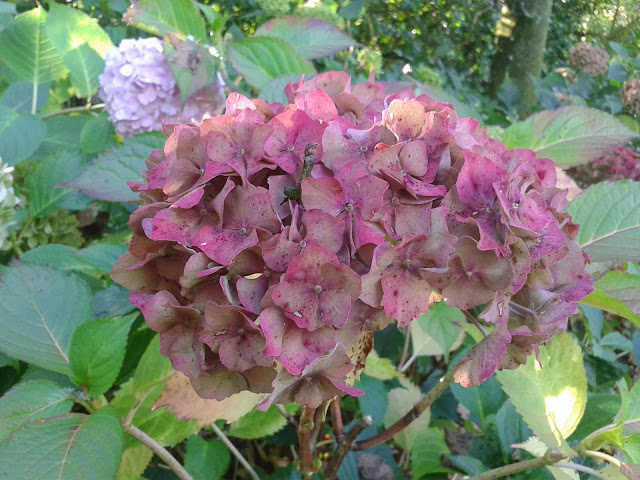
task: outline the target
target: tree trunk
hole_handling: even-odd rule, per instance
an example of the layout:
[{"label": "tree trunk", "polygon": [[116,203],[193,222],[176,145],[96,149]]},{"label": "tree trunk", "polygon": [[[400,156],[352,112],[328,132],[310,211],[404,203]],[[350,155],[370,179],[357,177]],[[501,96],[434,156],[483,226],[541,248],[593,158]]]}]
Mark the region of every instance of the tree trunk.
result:
[{"label": "tree trunk", "polygon": [[535,89],[533,79],[539,77],[542,71],[543,59],[551,14],[552,0],[506,0],[503,9],[501,18],[496,29],[497,43],[497,50],[491,66],[491,79],[489,85],[488,93],[495,97],[507,73],[520,90],[520,99],[519,112],[520,116],[526,116],[536,100]]}]

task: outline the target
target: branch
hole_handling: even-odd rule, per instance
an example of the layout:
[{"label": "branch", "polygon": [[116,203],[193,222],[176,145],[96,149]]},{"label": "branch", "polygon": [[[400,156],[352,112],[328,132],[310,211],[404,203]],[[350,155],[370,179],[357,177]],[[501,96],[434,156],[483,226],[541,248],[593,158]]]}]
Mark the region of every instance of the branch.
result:
[{"label": "branch", "polygon": [[90,105],[77,107],[73,107],[64,109],[48,114],[41,116],[41,120],[45,120],[51,118],[61,115],[65,115],[69,113],[82,112],[87,112],[89,111],[103,109],[105,105],[103,102],[102,104]]},{"label": "branch", "polygon": [[314,422],[315,408],[311,408],[304,406],[300,417],[298,431],[298,437],[301,460],[301,473],[303,478],[311,478],[313,475],[313,453],[311,445],[311,433],[314,428]]},{"label": "branch", "polygon": [[343,437],[343,423],[339,397],[335,397],[331,405],[331,417],[334,436],[337,442],[341,441]]},{"label": "branch", "polygon": [[371,448],[386,442],[391,439],[398,433],[408,426],[436,401],[448,388],[453,381],[454,377],[455,368],[450,367],[446,373],[433,388],[418,401],[409,412],[408,412],[395,423],[375,436],[358,442],[354,445],[353,450],[363,450]]},{"label": "branch", "polygon": [[533,469],[554,464],[565,457],[556,453],[549,453],[541,457],[513,464],[508,465],[487,471],[477,475],[468,478],[468,480],[492,480],[516,474],[524,471]]},{"label": "branch", "polygon": [[216,424],[212,422],[211,427],[216,434],[219,438],[229,449],[236,458],[241,465],[245,468],[253,480],[261,480],[257,474],[251,466],[243,456],[232,443],[224,434]]},{"label": "branch", "polygon": [[343,437],[339,443],[336,452],[332,456],[330,460],[326,465],[324,473],[324,480],[335,480],[339,469],[346,455],[353,449],[355,441],[359,434],[372,424],[372,417],[368,415],[359,420]]},{"label": "branch", "polygon": [[177,476],[181,480],[193,480],[193,478],[175,458],[170,452],[163,447],[154,439],[144,432],[133,425],[129,424],[124,421],[123,426],[124,431],[141,442],[155,453],[160,458],[164,461],[167,465]]}]

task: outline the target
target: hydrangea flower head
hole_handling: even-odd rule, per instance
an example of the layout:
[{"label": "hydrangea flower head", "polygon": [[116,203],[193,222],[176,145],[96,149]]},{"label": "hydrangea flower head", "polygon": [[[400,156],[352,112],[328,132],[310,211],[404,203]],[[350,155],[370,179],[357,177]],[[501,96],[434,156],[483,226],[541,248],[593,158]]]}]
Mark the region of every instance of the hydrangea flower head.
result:
[{"label": "hydrangea flower head", "polygon": [[117,133],[124,138],[148,131],[161,131],[164,122],[171,123],[200,123],[204,114],[212,110],[218,113],[223,101],[222,80],[218,77],[212,85],[207,86],[183,104],[177,84],[170,65],[165,59],[163,43],[159,38],[124,39],[119,46],[108,51],[105,60],[105,69],[99,80],[100,90],[99,95],[104,100],[106,109]]},{"label": "hydrangea flower head", "polygon": [[565,193],[557,188],[553,162],[537,158],[531,150],[510,150],[491,138],[473,119],[459,119],[453,107],[407,89],[388,96],[374,79],[355,86],[345,72],[330,72],[286,86],[288,105],[252,100],[234,92],[228,99],[224,115],[204,120],[200,127],[179,125],[164,129],[169,137],[163,151],[152,152],[142,183],[129,184],[145,203],[131,216],[132,239],[130,249],[115,265],[111,276],[133,292],[131,301],[140,307],[150,327],[159,333],[163,353],[189,378],[199,395],[218,400],[243,390],[269,394],[258,408],[293,400],[313,408],[335,396],[363,394],[350,385],[362,339],[396,319],[399,326],[407,326],[439,298],[460,309],[483,308],[481,316],[491,331],[456,368],[456,380],[464,386],[480,384],[498,369],[518,367],[539,345],[563,330],[579,299],[592,289],[585,269],[586,257],[574,242],[576,227],[565,212]]},{"label": "hydrangea flower head", "polygon": [[569,51],[569,63],[590,76],[598,76],[607,73],[610,58],[609,54],[603,49],[593,45],[588,42],[577,42]]}]

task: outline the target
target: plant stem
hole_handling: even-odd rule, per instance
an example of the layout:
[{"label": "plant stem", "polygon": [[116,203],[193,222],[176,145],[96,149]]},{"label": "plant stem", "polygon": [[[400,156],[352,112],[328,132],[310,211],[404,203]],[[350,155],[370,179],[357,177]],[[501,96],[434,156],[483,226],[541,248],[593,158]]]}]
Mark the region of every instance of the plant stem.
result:
[{"label": "plant stem", "polygon": [[552,453],[541,457],[529,460],[496,468],[468,478],[468,480],[490,480],[497,479],[525,471],[553,464],[565,457]]},{"label": "plant stem", "polygon": [[181,480],[193,480],[192,476],[188,473],[180,463],[163,447],[147,434],[133,425],[127,423],[123,420],[123,425],[124,431],[138,440],[154,452],[157,456],[163,460],[166,464],[176,475]]},{"label": "plant stem", "polygon": [[482,334],[485,338],[488,334],[488,332],[471,313],[465,310],[463,312],[466,318],[471,321]]},{"label": "plant stem", "polygon": [[224,434],[214,422],[211,427],[214,432],[219,438],[227,447],[235,457],[240,464],[245,468],[253,480],[261,480],[257,474],[248,462],[232,443]]},{"label": "plant stem", "polygon": [[565,468],[572,469],[577,471],[586,473],[597,478],[603,478],[601,479],[607,478],[596,470],[589,467],[571,462],[556,462],[553,466],[560,468]]},{"label": "plant stem", "polygon": [[64,109],[48,114],[42,116],[40,120],[45,120],[57,116],[61,115],[65,115],[69,113],[82,112],[87,112],[89,111],[103,109],[105,105],[104,103],[100,104],[91,105],[76,107],[72,107]]},{"label": "plant stem", "polygon": [[621,467],[621,462],[614,457],[603,452],[598,451],[594,450],[583,450],[579,452],[592,458],[598,458],[614,465]]},{"label": "plant stem", "polygon": [[342,440],[343,434],[343,423],[339,397],[336,397],[333,401],[331,405],[331,413],[332,425],[336,441],[339,442]]},{"label": "plant stem", "polygon": [[298,428],[298,424],[294,417],[286,410],[284,406],[280,404],[275,404],[276,407],[285,418],[287,419],[288,423],[289,423],[297,429]]},{"label": "plant stem", "polygon": [[313,474],[313,453],[311,445],[311,433],[314,428],[314,422],[315,408],[311,408],[304,406],[299,421],[298,434],[301,462],[301,473],[303,478],[312,478]]},{"label": "plant stem", "polygon": [[409,425],[416,419],[438,399],[441,394],[445,392],[453,381],[455,369],[451,367],[449,369],[436,385],[415,404],[409,412],[408,412],[395,423],[375,436],[358,442],[354,445],[353,450],[363,450],[375,447],[389,440]]},{"label": "plant stem", "polygon": [[339,469],[346,455],[353,449],[355,440],[362,431],[372,424],[372,416],[365,416],[354,425],[351,428],[343,437],[341,441],[339,442],[337,450],[332,455],[329,461],[324,468],[324,480],[335,480]]}]

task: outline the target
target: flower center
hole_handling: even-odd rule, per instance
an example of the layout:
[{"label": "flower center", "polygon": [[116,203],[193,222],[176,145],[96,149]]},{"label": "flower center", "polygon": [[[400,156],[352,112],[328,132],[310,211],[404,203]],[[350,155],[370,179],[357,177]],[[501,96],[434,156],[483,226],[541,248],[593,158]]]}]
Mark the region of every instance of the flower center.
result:
[{"label": "flower center", "polygon": [[288,151],[286,152],[293,152],[295,150],[295,146],[287,146],[286,150]]},{"label": "flower center", "polygon": [[354,207],[353,206],[351,203],[347,203],[345,206],[345,211],[349,213],[352,212]]},{"label": "flower center", "polygon": [[317,295],[318,294],[322,293],[323,290],[321,285],[315,285],[314,287],[314,291]]},{"label": "flower center", "polygon": [[407,269],[409,269],[411,266],[411,261],[409,260],[405,260],[403,263],[403,267]]},{"label": "flower center", "polygon": [[304,239],[299,242],[299,246],[302,248],[305,248],[307,245],[306,239],[305,241]]},{"label": "flower center", "polygon": [[240,233],[243,235],[247,235],[248,234],[248,230],[244,227],[240,229]]},{"label": "flower center", "polygon": [[393,197],[391,201],[392,205],[396,206],[400,203],[398,198],[397,197]]},{"label": "flower center", "polygon": [[368,146],[364,145],[365,146],[360,146],[360,152],[364,153],[368,151]]}]

